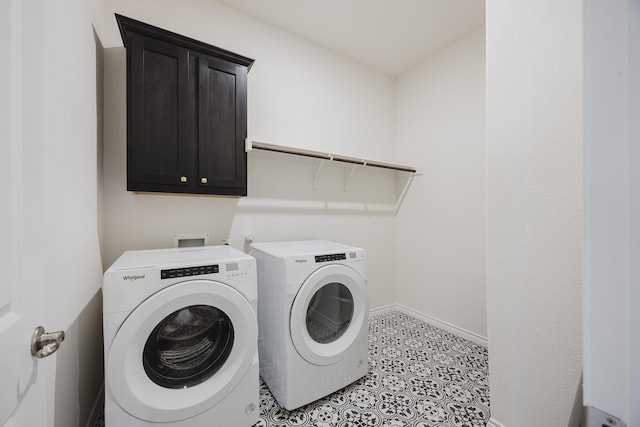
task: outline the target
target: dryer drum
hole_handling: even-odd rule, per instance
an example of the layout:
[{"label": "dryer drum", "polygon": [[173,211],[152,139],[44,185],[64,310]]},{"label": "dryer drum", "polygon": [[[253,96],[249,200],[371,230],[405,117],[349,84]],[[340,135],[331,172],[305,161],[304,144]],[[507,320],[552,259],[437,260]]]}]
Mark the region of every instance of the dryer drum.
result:
[{"label": "dryer drum", "polygon": [[307,331],[312,339],[317,342],[323,344],[333,343],[345,333],[349,326],[353,317],[354,309],[354,300],[352,294],[344,284],[332,282],[319,289],[313,296],[308,307],[306,317],[306,323]]},{"label": "dryer drum", "polygon": [[200,305],[194,305],[177,310],[166,317],[156,326],[145,343],[143,355],[143,366],[148,377],[155,383],[163,387],[173,389],[190,387],[205,381],[217,372],[225,363],[233,347],[234,331],[230,318],[221,310],[212,306]]}]

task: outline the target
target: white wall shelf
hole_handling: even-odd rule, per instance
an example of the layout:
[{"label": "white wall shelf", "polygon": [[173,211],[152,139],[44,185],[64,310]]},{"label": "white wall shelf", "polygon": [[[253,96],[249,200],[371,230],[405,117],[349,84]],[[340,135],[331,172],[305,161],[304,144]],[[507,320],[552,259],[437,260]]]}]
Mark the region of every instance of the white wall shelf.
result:
[{"label": "white wall shelf", "polygon": [[315,158],[322,160],[334,161],[358,165],[382,168],[411,173],[416,173],[415,167],[396,164],[363,159],[334,154],[296,148],[283,146],[256,141],[251,141],[247,140],[247,151],[254,149],[269,151],[300,156]]},{"label": "white wall shelf", "polygon": [[246,139],[245,143],[247,152],[254,150],[258,150],[317,159],[319,163],[314,163],[313,188],[317,189],[320,175],[324,167],[327,162],[340,162],[348,165],[344,171],[344,192],[349,191],[349,183],[357,167],[372,167],[384,169],[407,174],[407,178],[391,211],[397,212],[412,182],[414,177],[419,175],[414,167],[392,163],[368,160],[330,153],[315,151],[284,146]]},{"label": "white wall shelf", "polygon": [[348,191],[350,179],[358,166],[366,166],[387,169],[397,171],[410,173],[412,176],[416,174],[416,169],[411,166],[375,161],[335,154],[302,149],[255,141],[246,139],[246,151],[248,152],[254,149],[292,155],[319,159],[320,163],[314,166],[314,179],[313,188],[317,190],[319,177],[321,173],[326,161],[332,161],[350,164],[352,166],[345,172],[344,191]]}]

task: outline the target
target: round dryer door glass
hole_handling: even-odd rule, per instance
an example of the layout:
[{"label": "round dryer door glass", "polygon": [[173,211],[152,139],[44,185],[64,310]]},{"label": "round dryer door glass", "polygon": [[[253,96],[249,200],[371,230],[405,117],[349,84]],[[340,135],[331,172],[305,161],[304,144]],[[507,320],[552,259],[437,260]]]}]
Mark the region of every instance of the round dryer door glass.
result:
[{"label": "round dryer door glass", "polygon": [[310,301],[307,311],[306,318],[306,324],[307,330],[311,338],[317,342],[323,344],[334,342],[344,334],[352,320],[354,311],[354,300],[352,295],[348,288],[340,283],[329,283],[321,288],[315,293]]},{"label": "round dryer door glass", "polygon": [[234,338],[234,329],[230,319],[223,311],[211,306],[203,305],[193,305],[178,310],[165,317],[153,330],[145,344],[143,355],[143,366],[148,377],[155,383],[163,387],[175,389],[188,387],[196,385],[208,379],[225,363],[232,349]]}]

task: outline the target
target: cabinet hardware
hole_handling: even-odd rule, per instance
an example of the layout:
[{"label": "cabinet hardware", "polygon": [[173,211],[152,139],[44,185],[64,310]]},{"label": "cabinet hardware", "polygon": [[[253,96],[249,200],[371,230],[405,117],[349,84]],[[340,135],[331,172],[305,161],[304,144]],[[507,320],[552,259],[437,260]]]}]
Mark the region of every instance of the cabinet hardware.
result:
[{"label": "cabinet hardware", "polygon": [[201,179],[201,183],[203,184],[207,184],[208,181],[206,177],[202,177]]},{"label": "cabinet hardware", "polygon": [[180,182],[182,183],[186,183],[187,181],[187,177],[185,176],[181,176],[180,178]]}]

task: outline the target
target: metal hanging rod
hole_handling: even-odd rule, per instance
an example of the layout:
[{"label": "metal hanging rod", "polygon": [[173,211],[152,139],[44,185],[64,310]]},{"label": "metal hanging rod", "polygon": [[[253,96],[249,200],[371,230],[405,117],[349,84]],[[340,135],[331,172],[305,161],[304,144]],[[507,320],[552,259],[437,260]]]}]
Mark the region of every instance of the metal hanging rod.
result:
[{"label": "metal hanging rod", "polygon": [[376,161],[362,159],[339,155],[295,148],[255,141],[251,141],[247,140],[246,145],[247,152],[253,149],[276,152],[281,153],[333,161],[365,166],[375,167],[413,173],[417,173],[414,167]]}]

